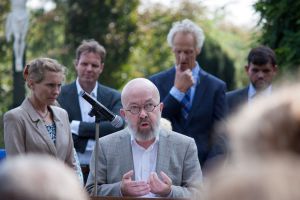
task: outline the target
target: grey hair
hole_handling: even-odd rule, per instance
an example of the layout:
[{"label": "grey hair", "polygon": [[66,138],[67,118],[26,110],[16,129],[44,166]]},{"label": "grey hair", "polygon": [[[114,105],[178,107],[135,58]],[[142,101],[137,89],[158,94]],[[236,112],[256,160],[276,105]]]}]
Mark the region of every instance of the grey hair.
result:
[{"label": "grey hair", "polygon": [[173,41],[174,37],[178,32],[191,33],[193,34],[196,42],[195,46],[201,50],[202,47],[205,39],[205,36],[203,31],[201,27],[197,26],[195,23],[188,19],[183,19],[185,20],[175,22],[169,32],[167,37],[167,41],[170,47],[173,47]]}]

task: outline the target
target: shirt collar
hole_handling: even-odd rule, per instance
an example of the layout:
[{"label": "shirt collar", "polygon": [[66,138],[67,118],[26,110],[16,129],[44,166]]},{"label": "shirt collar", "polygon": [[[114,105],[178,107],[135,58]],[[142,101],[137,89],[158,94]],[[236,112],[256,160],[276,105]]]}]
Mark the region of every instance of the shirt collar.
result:
[{"label": "shirt collar", "polygon": [[[248,96],[250,99],[254,97],[255,96],[257,92],[252,83],[250,83],[248,92]],[[261,95],[270,95],[272,91],[272,85],[269,85],[265,90],[261,92]]]},{"label": "shirt collar", "polygon": [[[81,86],[79,82],[79,80],[77,76],[76,82],[77,92],[80,97],[81,92],[83,92],[84,91]],[[98,84],[96,83],[94,88],[90,94],[92,97],[97,98],[97,92]]]},{"label": "shirt collar", "polygon": [[198,79],[200,70],[200,64],[199,66],[198,62],[195,62],[196,65],[195,66],[192,70],[192,74],[194,78]]}]

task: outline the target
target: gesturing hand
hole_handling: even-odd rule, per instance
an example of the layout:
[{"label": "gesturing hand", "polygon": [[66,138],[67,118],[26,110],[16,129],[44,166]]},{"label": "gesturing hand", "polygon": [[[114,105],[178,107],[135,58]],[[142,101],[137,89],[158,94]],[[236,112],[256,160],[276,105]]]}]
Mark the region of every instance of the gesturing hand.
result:
[{"label": "gesturing hand", "polygon": [[151,190],[152,193],[157,194],[162,197],[166,197],[171,191],[172,180],[163,172],[161,170],[160,174],[162,178],[162,180],[160,180],[156,172],[153,172],[150,174],[149,181],[148,180]]},{"label": "gesturing hand", "polygon": [[130,171],[124,174],[121,183],[121,191],[123,196],[131,196],[136,197],[145,195],[149,193],[150,192],[150,188],[149,184],[144,181],[132,181],[133,170],[130,170]]}]

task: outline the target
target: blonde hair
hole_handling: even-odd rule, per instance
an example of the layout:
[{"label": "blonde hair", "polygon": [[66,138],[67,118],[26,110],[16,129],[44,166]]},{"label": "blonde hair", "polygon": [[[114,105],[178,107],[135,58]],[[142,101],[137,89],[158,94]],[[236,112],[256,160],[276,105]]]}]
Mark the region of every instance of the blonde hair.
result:
[{"label": "blonde hair", "polygon": [[196,194],[194,199],[198,199],[199,195],[205,200],[284,200],[282,199],[291,200],[296,200],[300,199],[300,192],[299,188],[300,182],[300,174],[298,173],[300,165],[299,159],[295,159],[294,157],[278,157],[280,158],[267,159],[262,162],[256,162],[242,163],[238,165],[231,165],[215,173],[210,177],[207,178],[201,194]]},{"label": "blonde hair", "polygon": [[232,156],[238,158],[236,159],[248,158],[249,156],[257,158],[264,157],[268,155],[275,155],[284,153],[300,155],[300,92],[300,84],[291,86],[287,86],[279,90],[268,97],[261,97],[255,100],[251,106],[245,105],[242,110],[230,119],[229,120],[227,130],[232,146]]},{"label": "blonde hair", "polygon": [[53,72],[63,73],[61,74],[65,75],[65,72],[66,68],[55,60],[50,58],[38,58],[29,62],[25,67],[23,72],[23,76],[26,82],[28,79],[32,79],[34,82],[39,83],[43,81],[45,77],[45,73],[48,71]]}]

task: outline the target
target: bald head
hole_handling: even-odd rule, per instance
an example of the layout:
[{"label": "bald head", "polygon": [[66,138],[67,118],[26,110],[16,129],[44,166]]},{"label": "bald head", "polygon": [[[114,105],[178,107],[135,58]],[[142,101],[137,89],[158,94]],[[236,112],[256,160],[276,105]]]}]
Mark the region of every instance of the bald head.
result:
[{"label": "bald head", "polygon": [[123,107],[120,111],[120,113],[124,118],[128,125],[128,129],[133,136],[139,144],[146,148],[154,142],[155,137],[159,134],[161,113],[163,108],[163,103],[160,102],[160,97],[159,92],[157,88],[152,82],[147,79],[143,78],[137,78],[128,82],[122,90],[121,99]]},{"label": "bald head", "polygon": [[121,94],[121,99],[123,107],[125,108],[129,101],[129,99],[133,99],[137,96],[141,94],[145,94],[148,92],[152,94],[152,97],[154,101],[158,102],[160,101],[160,97],[159,92],[157,88],[152,82],[147,79],[143,78],[137,78],[128,82],[124,87]]}]

